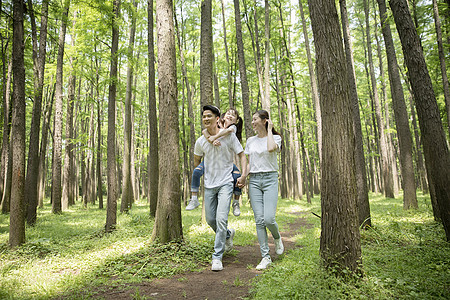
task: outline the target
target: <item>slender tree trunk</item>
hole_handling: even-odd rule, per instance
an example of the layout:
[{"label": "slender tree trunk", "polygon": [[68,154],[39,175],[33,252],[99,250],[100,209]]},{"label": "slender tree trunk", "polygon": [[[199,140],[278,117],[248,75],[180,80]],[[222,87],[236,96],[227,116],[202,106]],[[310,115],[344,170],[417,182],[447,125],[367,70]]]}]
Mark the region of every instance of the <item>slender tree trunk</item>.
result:
[{"label": "slender tree trunk", "polygon": [[222,18],[223,26],[224,42],[225,52],[227,64],[227,85],[229,104],[229,108],[233,107],[233,100],[232,87],[231,72],[229,54],[227,40],[225,17],[225,11],[224,0],[221,0],[222,10]]},{"label": "slender tree trunk", "polygon": [[2,176],[2,190],[1,197],[2,195],[1,210],[2,214],[9,213],[10,209],[11,178],[12,173],[11,164],[11,149],[10,140],[11,124],[12,112],[11,93],[12,63],[12,59],[10,59],[8,65],[8,70],[7,75],[6,86],[3,100],[4,108],[4,121],[2,135],[2,170],[1,168]]},{"label": "slender tree trunk", "polygon": [[11,138],[12,164],[12,171],[11,203],[9,234],[9,247],[15,248],[25,242],[25,204],[24,200],[25,168],[25,77],[24,54],[24,38],[23,15],[24,4],[22,0],[13,0],[13,46],[12,51],[13,69],[13,100],[14,106],[12,122]]},{"label": "slender tree trunk", "polygon": [[405,61],[408,68],[417,109],[423,142],[425,161],[433,186],[447,238],[450,242],[450,167],[450,156],[438,108],[431,81],[425,61],[417,32],[414,26],[406,1],[400,0],[390,0],[390,4],[402,45]]},{"label": "slender tree trunk", "polygon": [[201,7],[201,42],[200,65],[200,103],[201,107],[207,104],[212,104],[213,94],[213,46],[212,23],[212,0],[202,0]]},{"label": "slender tree trunk", "polygon": [[32,26],[33,51],[34,79],[34,93],[33,112],[31,126],[28,155],[27,172],[25,184],[25,202],[27,206],[27,223],[30,225],[34,225],[36,221],[36,213],[38,193],[39,150],[39,139],[42,99],[44,80],[47,32],[48,0],[42,2],[41,21],[39,47],[37,45],[37,36],[35,20],[33,10],[32,1],[28,0],[28,5],[30,13],[30,17]]},{"label": "slender tree trunk", "polygon": [[387,61],[390,85],[398,137],[400,152],[400,157],[401,171],[403,179],[403,186],[404,192],[403,199],[404,209],[417,208],[418,206],[416,195],[416,188],[414,174],[412,151],[412,141],[409,126],[409,121],[401,82],[399,73],[394,44],[389,23],[387,17],[387,12],[385,0],[378,0],[381,18],[382,31],[385,43]]},{"label": "slender tree trunk", "polygon": [[438,9],[437,0],[433,0],[433,13],[434,19],[437,38],[438,50],[440,64],[442,80],[444,95],[446,106],[448,129],[450,136],[450,92],[449,83],[447,75],[445,59],[445,55],[443,47],[442,35],[440,18]]},{"label": "slender tree trunk", "polygon": [[62,125],[63,115],[62,109],[63,107],[63,63],[65,40],[67,20],[70,3],[70,0],[65,0],[58,43],[58,51],[56,71],[55,109],[53,129],[53,150],[52,173],[52,211],[57,214],[61,212],[62,184],[61,179],[62,137],[63,123]]},{"label": "slender tree trunk", "polygon": [[346,0],[340,0],[340,9],[346,59],[349,88],[349,95],[351,103],[353,123],[353,129],[355,136],[355,168],[358,202],[357,200],[359,225],[363,228],[371,226],[370,204],[369,203],[366,169],[366,165],[364,153],[363,139],[359,106],[354,66],[350,32],[346,4]]},{"label": "slender tree trunk", "polygon": [[116,112],[115,101],[116,103],[116,93],[118,78],[117,66],[118,62],[118,46],[119,34],[118,21],[120,14],[120,0],[114,0],[113,5],[112,36],[111,57],[110,76],[111,82],[109,86],[108,115],[108,126],[107,149],[107,179],[108,183],[107,196],[107,212],[105,230],[109,232],[115,229],[117,216],[117,186],[116,163],[116,141],[115,134]]},{"label": "slender tree trunk", "polygon": [[158,197],[159,174],[158,139],[158,133],[156,109],[155,73],[154,39],[153,34],[154,25],[153,18],[153,0],[148,0],[148,52],[149,84],[149,98],[148,102],[149,110],[149,144],[148,165],[147,169],[148,175],[148,180],[150,211],[150,216],[155,217],[156,213]]},{"label": "slender tree trunk", "polygon": [[236,31],[236,38],[237,48],[239,63],[239,68],[241,83],[242,99],[244,115],[244,126],[245,130],[246,138],[253,136],[253,133],[251,125],[251,115],[249,99],[249,88],[247,78],[246,64],[245,61],[244,48],[242,34],[241,15],[240,11],[239,0],[234,0],[235,15]]},{"label": "slender tree trunk", "polygon": [[159,198],[152,238],[162,243],[166,243],[170,241],[178,241],[183,240],[181,212],[181,202],[179,156],[178,150],[179,138],[178,104],[177,97],[177,80],[176,59],[175,36],[173,20],[173,5],[171,0],[156,0],[156,6],[158,59],[158,75],[160,122],[159,121],[161,135],[160,144],[161,153],[160,158]]},{"label": "slender tree trunk", "polygon": [[124,109],[124,142],[123,165],[122,198],[120,212],[128,212],[132,205],[134,199],[131,175],[131,163],[132,133],[132,106],[131,102],[132,98],[132,85],[134,68],[133,63],[134,39],[135,41],[136,22],[135,11],[137,7],[137,2],[133,0],[133,12],[131,16],[131,22],[128,47],[128,56],[127,79],[125,100]]},{"label": "slender tree trunk", "polygon": [[369,64],[371,84],[374,98],[375,113],[377,122],[380,141],[380,153],[382,164],[382,175],[384,186],[384,193],[386,197],[391,198],[395,198],[394,194],[393,185],[392,169],[389,160],[386,135],[384,129],[384,123],[382,117],[381,109],[377,86],[373,62],[372,55],[371,39],[370,30],[371,29],[369,21],[369,8],[367,2],[369,0],[364,0],[364,5],[366,25],[366,34],[367,48]]},{"label": "slender tree trunk", "polygon": [[357,201],[354,155],[354,147],[352,112],[348,91],[348,79],[344,52],[342,44],[338,17],[334,1],[328,0],[309,1],[310,12],[316,51],[319,89],[322,112],[323,130],[323,159],[321,203],[322,207],[322,229],[320,245],[320,251],[326,267],[341,270],[348,269],[354,272],[361,272],[361,255],[360,236],[358,228],[358,217],[356,209]]},{"label": "slender tree trunk", "polygon": [[270,8],[269,1],[265,0],[265,48],[264,71],[264,94],[262,106],[263,108],[265,107],[269,108],[268,112],[270,112],[270,107],[271,103],[270,98],[270,45]]}]

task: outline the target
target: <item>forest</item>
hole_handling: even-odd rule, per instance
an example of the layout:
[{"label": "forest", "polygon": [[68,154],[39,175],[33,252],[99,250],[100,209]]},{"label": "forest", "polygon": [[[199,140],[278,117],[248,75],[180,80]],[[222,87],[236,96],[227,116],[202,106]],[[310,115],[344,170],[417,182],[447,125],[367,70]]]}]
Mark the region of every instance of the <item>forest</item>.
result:
[{"label": "forest", "polygon": [[[43,262],[63,250],[54,239],[66,230],[73,242],[78,235],[63,226],[76,226],[79,217],[80,239],[99,239],[98,244],[125,239],[136,249],[142,247],[169,253],[177,247],[199,253],[198,264],[206,262],[211,241],[205,238],[206,227],[197,236],[192,229],[205,224],[204,211],[186,212],[194,166],[194,143],[202,134],[202,106],[212,104],[224,111],[235,107],[243,119],[242,146],[254,134],[251,123],[255,111],[265,109],[283,136],[279,162],[279,200],[282,229],[288,230],[295,221],[293,214],[303,212],[308,224],[319,230],[310,232],[314,240],[297,237],[297,246],[313,251],[319,259],[317,263],[336,293],[350,293],[351,288],[339,289],[347,283],[369,278],[361,294],[346,294],[351,298],[367,297],[384,298],[447,298],[450,294],[449,248],[450,234],[450,91],[447,74],[450,44],[450,2],[434,0],[297,0],[201,0],[107,0],[15,0],[0,2],[1,81],[0,128],[0,210],[0,267],[1,273],[0,298],[54,298],[69,290],[49,285],[47,294],[25,289],[15,296],[14,282],[31,280],[10,277],[28,263],[33,264],[33,252]],[[432,278],[442,286],[443,292],[391,289],[388,274],[384,285],[373,279],[371,264],[375,259],[369,245],[374,242],[392,252],[396,242],[405,247],[413,246],[434,254]],[[289,263],[288,254],[252,287],[276,284],[283,269],[293,278],[302,278]],[[333,294],[299,295],[297,285],[291,294],[266,296],[253,291],[251,298],[330,298]],[[241,203],[249,236],[253,233],[252,212],[245,188]],[[146,261],[131,278],[159,278],[159,275],[140,275],[158,262]],[[118,262],[110,257],[96,272],[112,273]],[[78,271],[65,280],[76,282],[79,291],[91,283],[74,279]],[[251,245],[255,235],[237,240],[239,246]],[[137,238],[136,245],[126,237],[126,232]],[[182,265],[179,270],[195,270],[195,266]],[[166,278],[176,273],[161,271]],[[183,257],[180,264],[196,258]],[[50,232],[46,227],[50,222],[55,228]],[[133,257],[138,265],[141,256]]]}]

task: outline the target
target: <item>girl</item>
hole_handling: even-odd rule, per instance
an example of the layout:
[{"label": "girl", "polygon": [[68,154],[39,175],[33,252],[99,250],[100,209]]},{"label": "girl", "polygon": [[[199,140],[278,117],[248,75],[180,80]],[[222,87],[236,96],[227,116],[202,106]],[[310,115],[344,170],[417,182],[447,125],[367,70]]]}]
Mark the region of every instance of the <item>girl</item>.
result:
[{"label": "girl", "polygon": [[[218,134],[213,136],[209,135],[206,129],[201,133],[207,138],[207,140],[215,146],[220,146],[220,142],[219,138],[226,136],[234,132],[239,141],[241,141],[242,133],[242,127],[243,121],[236,109],[230,108],[223,114],[221,116],[219,120],[218,125],[221,129]],[[199,206],[198,198],[198,194],[200,183],[200,179],[204,172],[204,166],[203,162],[193,170],[191,189],[192,196],[190,201],[185,210],[193,210]],[[241,194],[241,189],[236,185],[236,181],[241,175],[236,165],[233,165],[233,176],[235,188],[234,189],[234,198],[232,206],[234,216],[239,216],[241,212],[240,211],[239,199]]]},{"label": "girl", "polygon": [[[267,229],[271,232],[275,242],[275,254],[282,255],[284,248],[275,218],[278,196],[278,173],[277,152],[280,152],[282,139],[281,135],[273,128],[273,124],[269,117],[268,111],[260,110],[253,115],[252,122],[252,126],[257,135],[252,137],[248,138],[244,153],[249,156],[249,168],[247,168],[249,173],[249,188],[248,192],[255,218],[256,228],[262,259],[256,268],[258,271],[266,268],[272,263],[269,251]],[[248,174],[244,174],[245,179]],[[240,187],[244,185],[239,183]]]}]

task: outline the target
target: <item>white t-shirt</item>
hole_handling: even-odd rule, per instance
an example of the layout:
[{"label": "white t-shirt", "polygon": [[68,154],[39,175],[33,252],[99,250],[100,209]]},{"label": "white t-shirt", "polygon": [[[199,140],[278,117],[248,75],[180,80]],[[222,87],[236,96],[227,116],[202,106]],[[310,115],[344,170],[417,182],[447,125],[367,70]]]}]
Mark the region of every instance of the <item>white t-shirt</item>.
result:
[{"label": "white t-shirt", "polygon": [[278,171],[277,152],[281,152],[281,136],[277,135],[274,135],[274,141],[278,146],[277,151],[269,152],[267,146],[267,137],[260,138],[257,136],[250,137],[247,141],[245,150],[245,154],[249,155],[249,173],[270,172],[274,171]]},{"label": "white t-shirt", "polygon": [[233,167],[233,161],[234,155],[243,152],[243,148],[239,141],[234,133],[220,138],[219,139],[221,146],[215,146],[208,142],[206,138],[202,135],[195,143],[194,152],[195,155],[204,157],[205,172],[204,173],[204,186],[207,188],[215,188],[233,181],[232,173]]}]

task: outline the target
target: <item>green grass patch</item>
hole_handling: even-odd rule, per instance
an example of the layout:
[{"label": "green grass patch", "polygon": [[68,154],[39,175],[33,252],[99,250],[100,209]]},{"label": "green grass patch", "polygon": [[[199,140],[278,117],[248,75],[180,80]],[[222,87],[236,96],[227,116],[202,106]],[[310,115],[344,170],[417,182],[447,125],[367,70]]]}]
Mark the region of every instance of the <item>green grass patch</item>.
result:
[{"label": "green grass patch", "polygon": [[[94,207],[82,208],[79,202],[69,210],[60,215],[52,215],[50,204],[39,210],[37,225],[26,229],[27,242],[13,252],[7,248],[9,216],[0,214],[0,299],[49,299],[61,296],[67,299],[89,298],[97,293],[113,288],[131,289],[136,299],[141,298],[140,292],[128,284],[208,268],[213,250],[214,232],[205,224],[201,224],[201,210],[182,211],[184,242],[164,245],[152,243],[150,239],[154,222],[150,217],[147,203],[143,200],[137,202],[128,214],[118,214],[117,231],[105,235],[103,231],[107,212]],[[362,232],[363,278],[337,278],[322,269],[319,252],[320,220],[309,212],[320,214],[320,200],[315,198],[310,206],[303,201],[279,200],[277,220],[282,231],[299,217],[297,213],[302,212],[311,226],[299,228],[295,237],[298,247],[288,252],[255,280],[252,297],[258,299],[387,299],[392,298],[429,299],[450,298],[450,247],[446,241],[442,226],[434,222],[428,197],[419,195],[419,209],[408,211],[402,209],[401,199],[386,199],[380,196],[371,195],[371,209],[374,227]],[[238,231],[233,243],[243,246],[257,243],[253,214],[244,194],[240,217],[234,217],[230,212],[229,225]],[[227,284],[238,286],[243,283],[237,276],[234,281]],[[237,255],[233,250],[230,255]]]},{"label": "green grass patch", "polygon": [[[308,215],[308,222],[315,225],[311,228],[302,228],[296,238],[296,243],[302,247],[291,251],[255,280],[252,296],[256,299],[450,299],[450,245],[445,240],[445,235],[442,225],[435,222],[432,214],[429,196],[418,195],[419,209],[403,211],[401,195],[396,199],[387,199],[379,195],[370,195],[372,223],[373,227],[361,232],[362,256],[364,274],[363,278],[337,277],[322,269],[319,251],[320,239],[320,220],[312,214]],[[315,213],[320,212],[320,198],[315,198],[307,210]],[[299,206],[305,209],[305,204]]]}]

